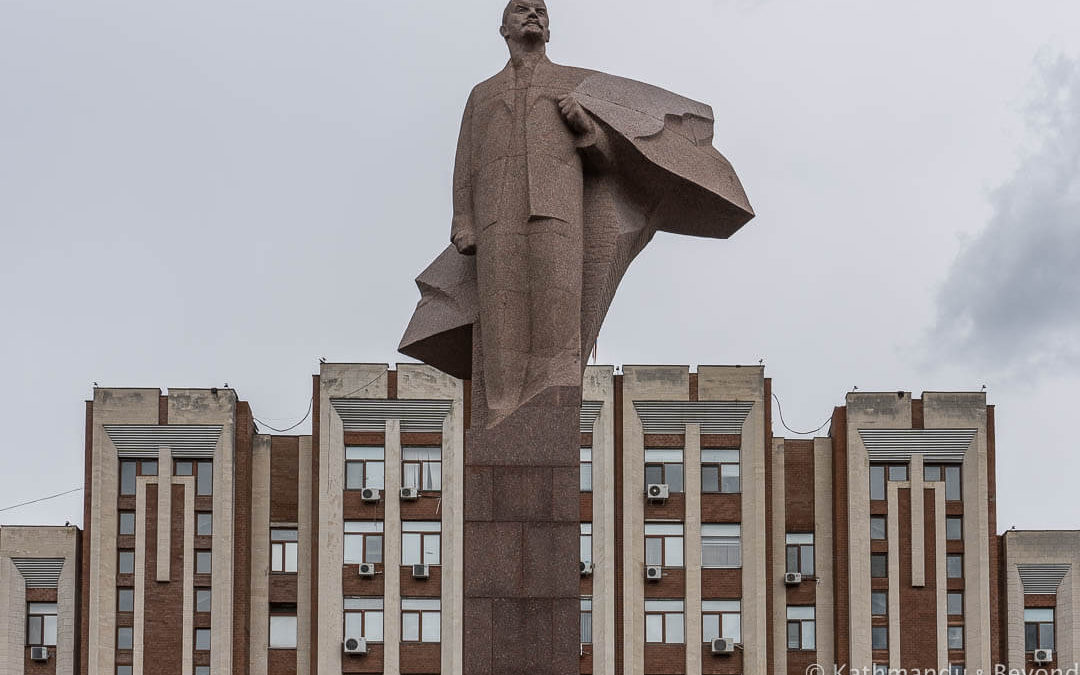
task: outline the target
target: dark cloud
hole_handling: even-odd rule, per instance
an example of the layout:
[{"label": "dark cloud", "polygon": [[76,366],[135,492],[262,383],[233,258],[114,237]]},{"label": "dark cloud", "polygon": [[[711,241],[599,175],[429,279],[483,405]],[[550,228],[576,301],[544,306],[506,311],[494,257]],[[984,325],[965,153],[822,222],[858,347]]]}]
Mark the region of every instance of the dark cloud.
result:
[{"label": "dark cloud", "polygon": [[991,194],[993,214],[988,225],[957,257],[938,296],[938,315],[928,348],[930,358],[936,360],[944,356],[965,360],[1008,374],[1033,373],[1080,366],[1080,61],[1063,55],[1040,59],[1040,89],[1029,110],[1029,125],[1038,142],[1024,158],[1012,177]]}]

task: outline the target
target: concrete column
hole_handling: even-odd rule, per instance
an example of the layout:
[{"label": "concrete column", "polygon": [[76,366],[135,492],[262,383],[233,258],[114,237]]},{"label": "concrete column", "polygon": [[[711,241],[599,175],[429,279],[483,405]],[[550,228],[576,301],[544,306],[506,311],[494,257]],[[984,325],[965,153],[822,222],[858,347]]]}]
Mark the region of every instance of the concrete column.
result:
[{"label": "concrete column", "polygon": [[616,636],[615,607],[616,594],[615,575],[616,543],[615,498],[614,407],[613,367],[590,366],[586,370],[583,386],[583,399],[604,402],[593,428],[593,511],[592,515],[594,559],[593,591],[593,675],[615,675]]},{"label": "concrete column", "polygon": [[1062,638],[1059,645],[1056,645],[1058,663],[1068,668],[1074,667],[1080,657],[1080,633],[1077,629],[1076,623],[1078,619],[1077,610],[1077,601],[1080,597],[1077,583],[1080,578],[1080,572],[1074,559],[1073,565],[1063,579],[1058,589],[1057,598],[1057,610],[1054,618],[1059,622],[1058,633]]},{"label": "concrete column", "polygon": [[[901,585],[900,570],[900,557],[902,553],[900,546],[898,494],[900,487],[907,487],[906,483],[887,481],[887,504],[889,516],[887,520],[888,562],[888,600],[889,666],[891,670],[901,668],[900,659],[900,617],[901,613],[900,592]],[[862,618],[868,623],[869,613]]]},{"label": "concrete column", "polygon": [[[776,674],[787,674],[787,650],[786,619],[787,597],[784,576],[786,569],[786,487],[784,439],[773,439],[772,449],[772,544],[774,553],[769,575],[768,585],[773,599],[773,609],[771,618],[773,634],[773,669]],[[822,622],[816,621],[819,628]]]},{"label": "concrete column", "polygon": [[151,484],[157,485],[157,479],[138,477],[136,483],[135,542],[134,571],[134,617],[133,640],[133,675],[140,675],[144,674],[144,628],[146,620],[145,598],[146,580],[146,530],[148,519],[146,511],[147,493],[147,486]]},{"label": "concrete column", "polygon": [[387,420],[385,430],[385,480],[384,511],[385,515],[384,538],[385,583],[384,598],[384,673],[399,673],[401,632],[401,545],[402,528],[399,493],[401,485],[401,424],[399,420]]},{"label": "concrete column", "polygon": [[685,514],[684,534],[685,556],[685,595],[686,673],[699,673],[702,665],[702,597],[701,492],[701,436],[699,424],[687,424],[683,457],[684,465]]},{"label": "concrete column", "polygon": [[831,440],[827,438],[815,438],[814,443],[815,524],[815,568],[818,581],[816,597],[817,637],[818,662],[826,667],[835,662],[834,616],[835,612],[834,591],[835,579],[834,575],[833,530],[833,462]]},{"label": "concrete column", "polygon": [[[253,441],[252,460],[252,471],[250,545],[251,562],[250,635],[249,647],[251,675],[266,675],[268,666],[269,632],[269,585],[270,563],[269,538],[270,509],[271,439],[270,435],[256,435]],[[298,627],[298,642],[303,633]],[[300,551],[304,548],[298,544]],[[298,600],[298,611],[301,604]],[[300,584],[298,590],[304,587]]]},{"label": "concrete column", "polygon": [[171,549],[171,501],[172,493],[170,480],[172,471],[171,449],[163,446],[159,449],[158,466],[158,483],[161,487],[158,491],[157,506],[156,572],[155,581],[168,583],[170,579]]},{"label": "concrete column", "polygon": [[14,675],[24,675],[24,653],[26,620],[25,581],[9,557],[0,555],[0,665],[4,666],[6,672],[10,671]]},{"label": "concrete column", "polygon": [[909,469],[909,479],[911,487],[911,534],[912,587],[925,587],[925,526],[923,456],[919,453],[914,453],[911,458]]},{"label": "concrete column", "polygon": [[311,546],[313,533],[312,528],[312,438],[304,435],[299,441],[298,502],[298,566],[297,615],[297,673],[306,674],[310,672],[311,647],[311,591],[312,557]]}]

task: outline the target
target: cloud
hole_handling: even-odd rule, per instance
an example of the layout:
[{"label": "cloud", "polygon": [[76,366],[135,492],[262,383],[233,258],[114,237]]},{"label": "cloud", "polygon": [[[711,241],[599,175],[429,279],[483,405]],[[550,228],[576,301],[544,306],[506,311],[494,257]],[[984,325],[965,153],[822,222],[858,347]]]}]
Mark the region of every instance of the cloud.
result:
[{"label": "cloud", "polygon": [[1039,141],[1021,162],[1014,175],[991,194],[992,215],[988,224],[958,255],[937,297],[938,314],[927,346],[928,356],[955,358],[1007,374],[1050,372],[1080,366],[1080,60],[1063,55],[1040,59],[1040,89],[1029,109],[1029,127]]}]

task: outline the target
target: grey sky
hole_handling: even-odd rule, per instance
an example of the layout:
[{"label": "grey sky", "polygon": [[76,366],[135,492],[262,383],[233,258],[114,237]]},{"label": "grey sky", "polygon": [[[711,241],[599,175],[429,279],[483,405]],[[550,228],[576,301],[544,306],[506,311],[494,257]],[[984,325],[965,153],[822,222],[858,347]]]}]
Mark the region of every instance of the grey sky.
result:
[{"label": "grey sky", "polygon": [[[234,386],[273,425],[294,423],[306,409],[318,360],[394,362],[396,344],[418,295],[411,280],[448,241],[451,158],[468,89],[500,68],[507,57],[497,31],[502,0],[419,2],[239,0],[148,3],[141,0],[3,0],[0,4],[0,289],[4,320],[0,507],[82,485],[83,405],[95,380],[104,386]],[[985,383],[998,407],[999,527],[1080,527],[1073,485],[1079,466],[1070,423],[1080,374],[1076,367],[1077,269],[1077,61],[1065,59],[1080,32],[1080,6],[1072,0],[919,2],[686,0],[676,2],[551,0],[553,60],[648,81],[715,106],[717,147],[734,162],[759,216],[730,242],[658,237],[632,268],[601,333],[600,361],[620,363],[765,363],[792,427],[816,428],[849,389],[976,390]],[[81,498],[77,496],[0,514],[0,523],[81,521]],[[1050,105],[1046,92],[1070,92]]]}]

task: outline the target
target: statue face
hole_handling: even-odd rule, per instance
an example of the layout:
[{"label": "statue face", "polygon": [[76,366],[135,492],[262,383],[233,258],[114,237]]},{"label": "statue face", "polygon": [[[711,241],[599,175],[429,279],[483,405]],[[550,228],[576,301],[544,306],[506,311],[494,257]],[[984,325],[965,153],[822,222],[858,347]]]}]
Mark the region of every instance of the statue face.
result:
[{"label": "statue face", "polygon": [[503,23],[500,32],[506,40],[520,42],[548,41],[550,37],[549,28],[549,19],[545,2],[541,0],[511,0],[504,12]]}]

